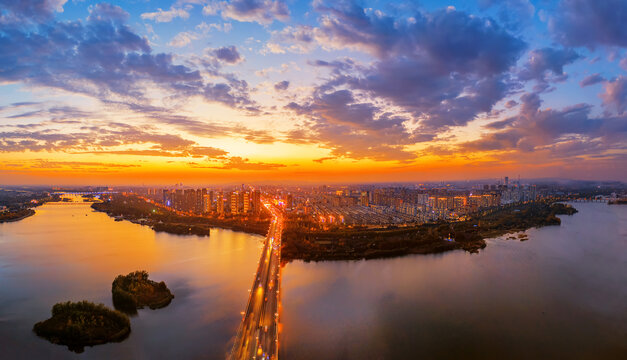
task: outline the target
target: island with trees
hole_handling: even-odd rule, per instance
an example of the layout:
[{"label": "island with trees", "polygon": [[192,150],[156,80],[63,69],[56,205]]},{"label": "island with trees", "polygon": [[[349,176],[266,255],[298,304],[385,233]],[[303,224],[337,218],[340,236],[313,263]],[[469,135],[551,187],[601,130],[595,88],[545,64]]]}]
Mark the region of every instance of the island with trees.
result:
[{"label": "island with trees", "polygon": [[105,343],[122,341],[130,334],[131,328],[128,316],[118,311],[112,310],[101,304],[96,304],[88,301],[56,303],[52,308],[52,318],[34,324],[33,331],[39,336],[45,338],[53,343],[67,346],[72,351],[79,353],[83,352],[85,346],[92,346]]},{"label": "island with trees", "polygon": [[[561,224],[561,220],[555,215],[572,215],[578,211],[572,206],[557,202],[539,201],[508,207],[492,209],[463,221],[452,222],[442,221],[422,224],[417,226],[399,227],[390,226],[385,228],[373,229],[345,228],[325,230],[318,230],[308,224],[297,221],[288,221],[283,235],[281,255],[284,262],[299,259],[307,261],[368,259],[398,256],[410,254],[423,254],[436,253],[460,249],[473,253],[487,246],[484,239],[524,231],[530,228]],[[520,236],[521,240],[527,239]]]},{"label": "island with trees", "polygon": [[118,275],[112,283],[112,293],[113,303],[116,309],[130,313],[135,313],[137,309],[147,306],[151,309],[156,309],[165,307],[171,302],[174,296],[164,282],[156,282],[149,279],[149,274],[145,271],[137,271],[124,275]]}]

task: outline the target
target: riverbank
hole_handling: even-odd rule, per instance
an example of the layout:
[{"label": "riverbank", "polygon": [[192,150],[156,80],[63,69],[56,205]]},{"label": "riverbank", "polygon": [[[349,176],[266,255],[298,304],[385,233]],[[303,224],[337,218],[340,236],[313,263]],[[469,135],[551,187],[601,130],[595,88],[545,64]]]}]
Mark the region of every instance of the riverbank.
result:
[{"label": "riverbank", "polygon": [[33,209],[27,208],[29,209],[23,209],[16,211],[9,211],[2,213],[0,213],[0,223],[11,222],[19,221],[31,216],[35,215],[35,211]]},{"label": "riverbank", "polygon": [[118,220],[126,220],[150,227],[154,230],[179,235],[190,235],[209,236],[211,227],[216,227],[260,235],[266,234],[270,221],[269,217],[252,217],[243,216],[224,218],[194,215],[182,215],[172,210],[156,204],[147,202],[142,197],[118,195],[107,201],[91,204],[93,209],[104,212]]},{"label": "riverbank", "polygon": [[473,253],[485,248],[486,243],[484,239],[522,231],[535,227],[560,225],[561,221],[556,215],[572,215],[578,211],[572,207],[561,203],[535,202],[516,206],[492,210],[491,212],[460,222],[439,222],[404,228],[358,230],[348,229],[329,231],[308,231],[298,228],[287,226],[283,236],[281,259],[287,262],[298,259],[308,261],[343,260],[354,260],[392,257],[413,254],[423,254],[438,253],[460,249]]}]

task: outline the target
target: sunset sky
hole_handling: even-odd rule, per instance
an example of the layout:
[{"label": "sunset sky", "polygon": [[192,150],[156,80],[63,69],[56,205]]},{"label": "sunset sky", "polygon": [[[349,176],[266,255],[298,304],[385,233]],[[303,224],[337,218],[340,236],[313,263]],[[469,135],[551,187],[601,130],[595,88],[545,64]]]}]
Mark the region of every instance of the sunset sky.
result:
[{"label": "sunset sky", "polygon": [[0,184],[199,184],[241,182],[379,182],[453,180],[508,176],[616,180],[627,179],[627,0],[388,1],[260,0],[206,1],[162,1],[0,0]]}]

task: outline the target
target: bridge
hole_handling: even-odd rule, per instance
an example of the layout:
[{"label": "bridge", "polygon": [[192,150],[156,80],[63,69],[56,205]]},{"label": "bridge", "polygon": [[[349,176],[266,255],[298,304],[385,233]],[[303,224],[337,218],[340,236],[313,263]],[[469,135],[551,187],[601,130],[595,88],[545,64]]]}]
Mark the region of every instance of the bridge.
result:
[{"label": "bridge", "polygon": [[80,196],[87,195],[97,195],[110,194],[114,194],[118,192],[116,191],[54,191],[53,194],[62,195],[82,195]]},{"label": "bridge", "polygon": [[279,312],[281,237],[283,226],[283,217],[280,211],[268,202],[264,202],[264,206],[269,210],[273,218],[265,240],[258,267],[253,282],[245,312],[237,333],[233,347],[229,356],[231,360],[253,359],[272,360],[278,359]]}]

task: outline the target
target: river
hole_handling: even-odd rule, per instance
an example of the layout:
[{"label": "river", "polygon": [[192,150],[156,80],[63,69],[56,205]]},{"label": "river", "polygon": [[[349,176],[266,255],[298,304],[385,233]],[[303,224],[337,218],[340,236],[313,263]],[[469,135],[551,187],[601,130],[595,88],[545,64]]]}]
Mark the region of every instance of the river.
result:
[{"label": "river", "polygon": [[[282,359],[360,359],[475,358],[479,359],[568,358],[580,359],[626,358],[627,343],[627,207],[578,202],[579,214],[562,217],[562,225],[528,230],[529,241],[489,239],[487,248],[475,255],[459,251],[436,255],[419,255],[380,260],[309,263],[294,261],[283,269],[280,353]],[[260,252],[263,237],[214,228],[210,237],[180,236],[154,232],[149,228],[124,221],[116,222],[105,214],[91,211],[88,204],[50,203],[36,209],[36,215],[14,223],[0,224],[0,359],[44,358],[53,359],[223,359],[240,321]],[[86,348],[80,355],[33,335],[32,324],[49,317],[51,305],[60,301],[86,299],[111,306],[110,285],[116,275],[145,268],[156,281],[165,280],[176,297],[166,309],[142,310],[131,319],[132,333],[124,342]]]}]

